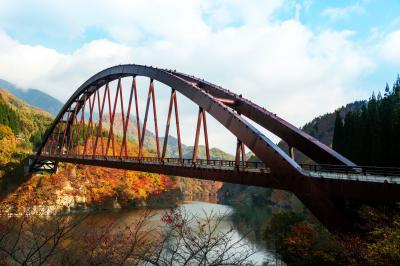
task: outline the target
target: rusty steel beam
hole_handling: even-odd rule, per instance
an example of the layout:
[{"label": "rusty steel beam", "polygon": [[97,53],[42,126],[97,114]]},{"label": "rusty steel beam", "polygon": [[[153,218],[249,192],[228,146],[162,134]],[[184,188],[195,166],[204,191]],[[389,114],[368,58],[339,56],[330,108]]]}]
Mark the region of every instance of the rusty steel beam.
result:
[{"label": "rusty steel beam", "polygon": [[[101,135],[101,131],[99,131],[99,128],[102,123],[100,116],[102,105],[101,106],[102,101],[100,96],[100,88],[96,90],[97,98],[97,106],[99,114],[99,120],[97,126],[95,130],[96,130],[96,134],[94,142],[93,147],[92,155],[95,155],[97,151],[97,145],[99,134]],[[104,96],[103,99],[104,101]]]},{"label": "rusty steel beam", "polygon": [[195,137],[195,143],[193,151],[193,162],[196,163],[197,156],[198,150],[199,138],[201,126],[202,122],[203,124],[203,130],[205,141],[206,159],[209,160],[211,159],[210,154],[208,140],[208,135],[207,128],[206,117],[205,112],[203,108],[199,107],[198,117],[196,130]]},{"label": "rusty steel beam", "polygon": [[65,145],[66,155],[69,155],[69,148],[71,144],[72,140],[72,134],[74,118],[74,114],[76,109],[76,102],[75,102],[71,104],[69,111],[70,115],[66,122],[67,129],[66,134],[66,141]]},{"label": "rusty steel beam", "polygon": [[195,137],[195,141],[194,145],[193,150],[192,160],[194,164],[196,163],[198,150],[199,139],[201,123],[202,117],[203,119],[202,113],[202,109],[203,108],[199,107],[197,123]]},{"label": "rusty steel beam", "polygon": [[228,99],[215,97],[213,98],[222,104],[229,106],[234,106],[236,105],[236,101],[232,99]]},{"label": "rusty steel beam", "polygon": [[158,128],[157,115],[155,98],[154,83],[152,78],[151,81],[151,85],[150,83],[152,96],[153,111],[154,123],[155,128],[156,142],[157,152],[157,156],[160,160],[160,155],[159,138]]},{"label": "rusty steel beam", "polygon": [[295,160],[295,158],[294,147],[289,145],[289,154],[291,158],[291,159]]},{"label": "rusty steel beam", "polygon": [[120,87],[121,77],[118,79],[118,83],[114,101],[113,110],[111,114],[110,126],[107,143],[106,150],[106,155],[108,155],[108,152],[111,138],[112,138],[113,144],[113,156],[115,156],[114,136],[113,128],[114,126],[114,122],[116,110],[118,98],[119,91]]},{"label": "rusty steel beam", "polygon": [[242,155],[242,159],[244,163],[245,164],[247,160],[246,159],[245,146],[241,141],[241,149]]},{"label": "rusty steel beam", "polygon": [[165,130],[163,147],[162,152],[162,158],[161,156],[162,161],[164,160],[166,152],[168,139],[169,133],[170,124],[172,109],[173,105],[173,101],[175,93],[175,90],[172,89],[171,92],[169,106],[168,110],[166,126]]},{"label": "rusty steel beam", "polygon": [[140,159],[143,155],[143,148],[145,136],[147,123],[149,108],[151,97],[151,86],[150,84],[147,99],[146,107],[145,111],[145,114],[142,131],[140,144],[139,147],[139,157]]},{"label": "rusty steel beam", "polygon": [[237,139],[236,151],[235,156],[235,163],[237,167],[240,165],[240,149],[241,143],[239,139]]},{"label": "rusty steel beam", "polygon": [[322,164],[333,164],[337,165],[341,164],[350,166],[354,166],[355,164],[329,147],[290,123],[273,113],[259,106],[247,99],[233,92],[199,78],[175,71],[167,70],[168,73],[172,75],[183,79],[190,83],[195,83],[200,88],[214,97],[214,99],[222,99],[234,101],[234,104],[227,104],[221,103],[234,109],[279,137],[287,143],[291,143],[294,147],[309,157],[316,162]]},{"label": "rusty steel beam", "polygon": [[[68,150],[67,154],[72,155],[73,155],[74,149],[73,151],[74,145],[74,137],[73,132],[74,134],[74,128],[76,131],[77,117],[77,112],[76,114],[74,109],[74,114],[72,120],[70,124],[70,142],[67,149]],[[76,135],[76,132],[75,133]]]},{"label": "rusty steel beam", "polygon": [[182,151],[182,147],[180,133],[179,113],[178,108],[177,99],[177,95],[175,91],[174,98],[174,104],[175,118],[177,134],[178,147],[179,159],[183,159]]},{"label": "rusty steel beam", "polygon": [[209,147],[208,134],[207,129],[206,114],[205,110],[202,109],[203,127],[205,142],[206,156],[207,160],[211,160]]},{"label": "rusty steel beam", "polygon": [[[111,100],[110,89],[108,89],[107,93],[108,107],[109,119],[111,122],[112,118],[112,111]],[[104,156],[107,156],[108,154],[108,148],[106,143],[106,150]],[[112,146],[114,150],[114,138],[112,138]],[[109,134],[107,137],[107,143],[108,141]],[[107,132],[110,133],[110,131]]]},{"label": "rusty steel beam", "polygon": [[[65,142],[65,137],[67,133],[68,124],[65,124],[65,127],[62,140],[62,143],[60,147],[60,154],[62,154],[62,150]],[[67,112],[67,121],[69,120],[70,114],[70,107],[68,107]]]},{"label": "rusty steel beam", "polygon": [[[125,123],[123,126],[123,137],[121,149],[120,154],[121,157],[122,155],[123,146],[125,151],[125,156],[128,156],[127,145],[126,137],[127,135],[127,130],[129,123],[130,114],[131,110],[131,106],[133,97],[134,83],[134,81],[133,80],[131,88],[130,93],[128,104],[128,108],[126,116]],[[122,100],[122,94],[121,96],[121,102]]]},{"label": "rusty steel beam", "polygon": [[175,118],[176,127],[177,133],[178,151],[179,157],[182,161],[182,149],[180,133],[179,118],[177,102],[176,91],[177,90],[171,89],[171,92],[169,106],[167,118],[166,127],[164,138],[163,148],[162,153],[162,161],[165,157],[167,146],[169,133],[170,123],[172,112],[172,108],[174,108]]},{"label": "rusty steel beam", "polygon": [[104,155],[104,145],[102,133],[102,125],[103,115],[105,104],[105,103],[107,92],[109,88],[109,83],[107,83],[104,89],[103,98],[101,104],[100,103],[100,96],[98,93],[98,98],[99,118],[99,123],[97,129],[97,133],[94,146],[93,149],[93,155],[96,155],[97,151],[97,147],[99,135],[100,135],[101,139],[101,154]]},{"label": "rusty steel beam", "polygon": [[[122,89],[123,91],[122,84],[120,81],[120,98],[121,110],[121,114],[123,130],[124,130],[125,124],[125,116],[124,111],[123,98]],[[123,143],[121,143],[121,151],[124,146]],[[126,149],[124,150],[127,151]],[[126,148],[126,146],[124,147]]]},{"label": "rusty steel beam", "polygon": [[89,118],[87,132],[85,138],[83,154],[85,157],[87,150],[87,144],[92,132],[91,127],[92,129],[93,119],[93,111],[95,103],[96,98],[96,94],[94,92],[93,96],[93,100],[91,102],[91,98],[89,96]]},{"label": "rusty steel beam", "polygon": [[139,146],[138,157],[141,157],[140,142],[141,144],[141,130],[139,114],[138,98],[137,93],[136,80],[134,75],[133,78],[133,86],[134,90],[135,104],[136,120],[137,124],[137,128],[138,142]]},{"label": "rusty steel beam", "polygon": [[[237,140],[237,145],[236,149],[235,160],[236,166],[240,166],[241,162],[242,162],[242,164],[245,168],[246,162],[245,147],[243,143],[238,139]],[[242,158],[242,161],[241,160]]]},{"label": "rusty steel beam", "polygon": [[157,116],[156,106],[155,97],[154,86],[153,79],[150,79],[150,82],[148,94],[146,106],[145,116],[144,120],[142,133],[141,138],[141,144],[139,147],[139,156],[140,158],[143,154],[143,148],[145,136],[148,117],[148,114],[150,105],[150,101],[151,101],[153,110],[153,115],[155,130],[156,141],[157,153],[157,158],[161,159],[161,157],[159,143],[158,127]]},{"label": "rusty steel beam", "polygon": [[80,148],[79,147],[79,143],[81,135],[81,127],[83,130],[83,136],[85,136],[84,127],[84,122],[85,124],[84,117],[85,109],[87,100],[87,96],[85,95],[83,95],[83,105],[81,111],[81,119],[77,130],[78,142],[75,149],[75,154],[78,155],[79,155]]},{"label": "rusty steel beam", "polygon": [[73,115],[72,122],[70,125],[69,135],[69,142],[67,148],[67,154],[69,154],[73,147],[73,136],[74,124],[76,121],[77,109],[77,103],[75,103]]}]

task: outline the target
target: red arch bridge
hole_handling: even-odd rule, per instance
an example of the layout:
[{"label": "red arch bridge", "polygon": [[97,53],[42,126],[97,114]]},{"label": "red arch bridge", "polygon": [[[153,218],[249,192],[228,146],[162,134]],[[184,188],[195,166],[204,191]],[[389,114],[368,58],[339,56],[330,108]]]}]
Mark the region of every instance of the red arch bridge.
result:
[{"label": "red arch bridge", "polygon": [[[165,174],[281,189],[293,192],[326,227],[335,230],[347,229],[350,222],[342,208],[348,201],[385,204],[392,204],[400,200],[400,170],[393,168],[363,167],[358,166],[330,148],[276,115],[233,92],[198,78],[170,70],[132,64],[115,66],[101,71],[89,79],[74,92],[46,132],[41,146],[36,155],[31,157],[30,172],[56,171],[58,162],[92,165]],[[211,116],[237,138],[235,160],[211,160],[209,150],[206,114]],[[163,137],[159,136],[155,90],[155,80],[170,90],[170,94],[165,129],[161,132]],[[191,125],[179,123],[178,94],[189,100],[198,106],[198,114]],[[195,128],[194,147],[190,158],[183,158],[180,133],[182,125]],[[147,100],[140,106],[145,106],[144,119],[140,120],[138,93],[136,81],[139,78],[149,78]],[[177,143],[175,157],[170,159],[166,154],[172,116],[174,117]],[[144,146],[151,113],[155,136],[154,156],[147,155]],[[255,127],[256,124],[277,136],[287,144],[289,152],[285,152]],[[296,162],[294,156],[294,148],[314,161],[314,165],[301,165]],[[205,159],[198,159],[200,132],[204,135]],[[134,130],[138,148],[132,150],[127,139]],[[257,160],[246,160],[245,147],[253,152]]]}]

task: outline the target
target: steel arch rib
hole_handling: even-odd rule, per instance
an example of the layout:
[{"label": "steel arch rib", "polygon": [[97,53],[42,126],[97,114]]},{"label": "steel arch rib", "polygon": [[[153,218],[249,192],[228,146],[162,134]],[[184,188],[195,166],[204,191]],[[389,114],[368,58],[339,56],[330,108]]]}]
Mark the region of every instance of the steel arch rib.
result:
[{"label": "steel arch rib", "polygon": [[196,84],[200,88],[205,90],[215,97],[234,101],[232,108],[244,115],[250,119],[276,135],[290,145],[293,146],[316,162],[322,164],[329,164],[355,166],[355,164],[329,147],[283,119],[275,114],[259,106],[247,99],[235,93],[216,85],[193,76],[178,72],[170,71],[168,72]]},{"label": "steel arch rib", "polygon": [[175,89],[205,110],[230,131],[239,139],[263,161],[270,167],[271,171],[274,176],[287,175],[291,176],[304,175],[304,172],[298,164],[294,161],[276,145],[248,122],[237,114],[232,110],[218,101],[209,93],[181,77],[165,70],[146,66],[130,64],[132,65],[119,65],[104,70],[94,75],[78,88],[63,107],[44,137],[42,145],[37,154],[41,155],[43,148],[52,132],[67,110],[69,106],[78,101],[80,96],[84,94],[88,97],[99,88],[108,82],[127,76],[143,76],[151,78],[167,85]]}]

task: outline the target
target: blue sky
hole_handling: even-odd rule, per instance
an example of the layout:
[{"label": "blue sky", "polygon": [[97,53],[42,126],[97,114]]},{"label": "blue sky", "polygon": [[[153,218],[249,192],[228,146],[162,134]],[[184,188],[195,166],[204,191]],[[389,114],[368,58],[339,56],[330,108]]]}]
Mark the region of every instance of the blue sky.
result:
[{"label": "blue sky", "polygon": [[[400,28],[400,0],[389,0],[381,1],[377,0],[335,1],[318,1],[306,0],[304,1],[284,1],[272,12],[271,17],[275,22],[296,19],[311,30],[318,32],[326,30],[341,31],[352,31],[352,36],[347,38],[362,46],[367,45],[372,45],[387,34]],[[38,45],[53,49],[62,53],[72,53],[87,43],[101,39],[119,42],[108,29],[95,22],[88,21],[82,25],[77,24],[70,32],[66,32],[64,23],[75,19],[73,10],[65,16],[67,21],[58,19],[64,5],[53,5],[48,9],[45,3],[41,5],[34,1],[21,1],[21,4],[14,4],[10,1],[0,1],[0,5],[7,7],[3,11],[0,18],[0,29],[13,39],[21,43],[34,46]],[[218,4],[211,4],[211,7],[199,10],[204,21],[212,30],[220,30],[230,27],[240,28],[246,25],[246,19],[239,15],[235,17],[236,10],[230,6],[226,5],[227,1],[216,1]],[[380,61],[373,74],[368,74],[362,84],[370,88],[378,89],[386,81],[391,82],[398,72],[398,65]],[[230,20],[225,23],[219,23],[210,18],[221,7],[232,13]],[[148,32],[137,41],[144,43],[154,41],[162,37]],[[96,5],[80,13],[80,16],[85,16],[85,12],[96,14]],[[69,5],[79,7],[79,5]],[[262,9],[257,11],[262,13]],[[104,20],[108,20],[105,15]]]},{"label": "blue sky", "polygon": [[[393,31],[400,28],[400,0],[389,0],[381,1],[377,0],[351,1],[346,0],[326,1],[316,1],[307,0],[303,1],[285,1],[273,14],[273,18],[278,21],[296,18],[296,12],[301,12],[297,18],[302,24],[316,31],[328,29],[337,30],[349,30],[355,33],[352,39],[363,42],[369,40],[376,30],[382,33]],[[25,44],[36,45],[42,45],[46,47],[53,48],[61,52],[71,52],[90,41],[105,38],[113,41],[112,35],[103,26],[89,23],[81,27],[77,27],[74,35],[67,35],[62,29],[62,23],[52,9],[41,8],[40,3],[33,2],[27,5],[22,1],[23,5],[15,5],[17,8],[11,8],[12,12],[0,18],[2,30],[15,39]],[[206,23],[215,30],[223,28],[208,17],[216,10],[202,10],[201,15]],[[240,27],[247,24],[241,16],[233,17],[229,23],[223,24],[224,27]],[[97,12],[94,5],[88,12]],[[74,19],[72,13],[70,19]]]},{"label": "blue sky", "polygon": [[[298,19],[304,25],[315,31],[323,31],[327,29],[335,31],[352,31],[353,33],[349,39],[362,46],[373,46],[381,40],[386,34],[400,29],[400,0],[387,0],[383,1],[375,0],[354,1],[342,0],[334,1],[299,1],[295,3],[288,3],[288,6],[277,12],[276,19],[290,19],[297,8],[300,12]],[[398,62],[394,64],[386,61],[382,62],[379,58],[375,58],[377,65],[373,73],[367,73],[361,82],[367,91],[376,90],[381,90],[386,82],[392,83],[396,76],[400,71]]]},{"label": "blue sky", "polygon": [[[36,87],[63,101],[82,83],[92,75],[106,67],[126,63],[136,63],[175,69],[198,76],[236,91],[285,118],[297,126],[301,126],[316,116],[333,110],[342,105],[355,100],[368,98],[372,92],[383,89],[386,82],[392,83],[400,69],[400,0],[323,1],[309,0],[255,0],[251,1],[229,0],[152,0],[148,1],[100,0],[41,1],[25,0],[18,1],[0,0],[0,77],[25,88]],[[189,122],[192,115],[189,111],[186,116]],[[219,137],[224,144],[224,134]],[[161,93],[160,102],[165,97]]]}]

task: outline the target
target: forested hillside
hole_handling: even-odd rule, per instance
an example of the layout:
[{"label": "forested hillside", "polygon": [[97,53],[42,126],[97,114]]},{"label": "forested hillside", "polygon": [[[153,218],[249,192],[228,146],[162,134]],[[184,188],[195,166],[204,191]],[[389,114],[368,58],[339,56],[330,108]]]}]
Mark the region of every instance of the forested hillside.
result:
[{"label": "forested hillside", "polygon": [[11,128],[17,136],[20,132],[24,137],[29,137],[33,135],[38,131],[44,131],[49,124],[53,120],[50,114],[38,108],[33,107],[27,104],[13,95],[7,91],[0,88],[0,123]]},{"label": "forested hillside", "polygon": [[400,166],[400,155],[399,157],[400,144],[400,77],[398,77],[392,88],[387,84],[384,91],[384,96],[380,92],[376,97],[374,93],[366,104],[362,105],[361,109],[351,111],[344,115],[336,111],[335,129],[333,139],[333,148],[359,165]]},{"label": "forested hillside", "polygon": [[11,173],[19,166],[21,161],[29,154],[40,139],[46,127],[51,121],[51,115],[34,107],[28,105],[3,89],[0,89],[0,184],[4,187],[5,175]]},{"label": "forested hillside", "polygon": [[36,89],[25,89],[19,88],[13,84],[4,80],[0,79],[0,87],[6,90],[15,96],[31,105],[42,109],[48,112],[54,116],[57,115],[63,104],[58,100],[51,96]]},{"label": "forested hillside", "polygon": [[0,93],[0,124],[7,126],[11,129],[14,134],[19,134],[22,129],[22,123],[19,118],[19,117],[15,111],[5,102],[3,98]]},{"label": "forested hillside", "polygon": [[[1,211],[14,212],[18,213],[29,205],[34,205],[37,212],[44,208],[48,213],[80,208],[112,208],[116,206],[133,206],[160,201],[155,204],[172,204],[183,195],[179,190],[174,178],[169,176],[103,168],[99,167],[77,166],[61,164],[57,173],[52,175],[48,174],[36,175],[28,179],[24,176],[22,161],[36,146],[40,144],[43,133],[53,119],[50,114],[27,104],[5,90],[0,89],[0,157]],[[137,145],[129,142],[129,148],[137,150]]]},{"label": "forested hillside", "polygon": [[[23,175],[23,159],[35,149],[41,142],[42,135],[53,119],[51,115],[37,108],[30,106],[7,91],[0,89],[0,192],[1,203],[11,211],[18,212],[28,203],[37,205],[50,206],[52,211],[68,210],[76,208],[112,208],[116,206],[125,207],[133,207],[138,205],[151,204],[162,206],[173,204],[184,196],[190,199],[204,198],[206,199],[213,198],[223,183],[204,180],[190,179],[154,174],[87,166],[77,166],[65,164],[60,164],[59,171],[55,174],[36,175],[27,180]],[[131,130],[128,140],[128,148],[131,155],[138,152],[136,125],[133,121],[129,125]],[[144,156],[155,156],[156,150],[155,136],[151,131],[147,131],[145,136],[148,140],[144,152]],[[170,157],[177,154],[176,138],[170,137],[169,145]],[[212,158],[226,157],[231,158],[233,157],[217,149],[211,148]],[[184,157],[191,156],[191,147],[183,145]],[[200,147],[199,157],[205,157],[204,147]],[[117,138],[120,131],[118,121],[115,129]]]}]

